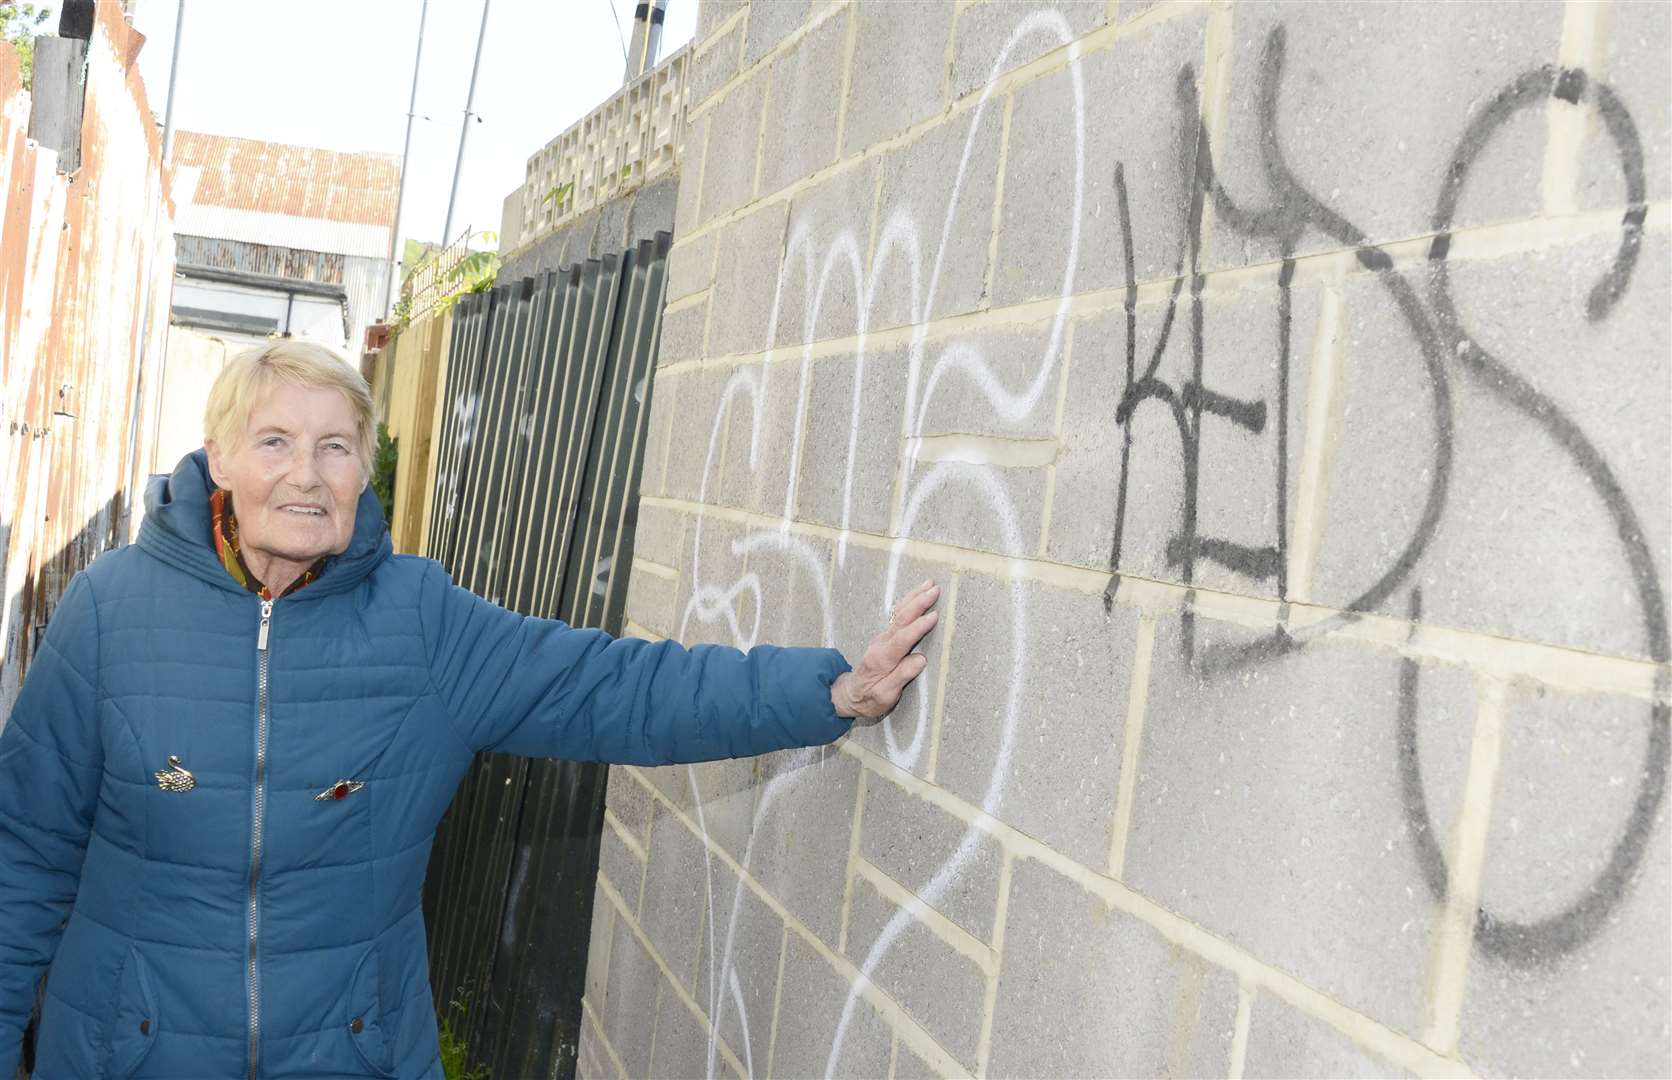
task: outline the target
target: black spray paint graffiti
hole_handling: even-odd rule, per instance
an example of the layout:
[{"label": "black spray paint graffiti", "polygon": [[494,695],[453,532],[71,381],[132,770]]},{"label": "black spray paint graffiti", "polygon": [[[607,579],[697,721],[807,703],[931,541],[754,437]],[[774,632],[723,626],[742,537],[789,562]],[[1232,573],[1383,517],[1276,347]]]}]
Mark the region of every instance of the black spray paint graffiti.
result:
[{"label": "black spray paint graffiti", "polygon": [[[1186,586],[1194,583],[1197,559],[1207,559],[1258,581],[1274,581],[1279,600],[1287,602],[1287,410],[1291,353],[1292,282],[1299,243],[1311,229],[1349,248],[1387,291],[1417,343],[1429,390],[1434,439],[1422,514],[1400,551],[1341,613],[1294,635],[1284,626],[1252,644],[1197,655],[1189,601],[1183,618],[1182,649],[1203,673],[1273,659],[1384,605],[1412,576],[1444,514],[1453,468],[1454,414],[1449,363],[1532,423],[1571,459],[1604,504],[1633,579],[1646,652],[1662,666],[1672,657],[1662,587],[1638,515],[1604,456],[1565,411],[1471,337],[1453,299],[1447,261],[1457,205],[1477,160],[1506,122],[1523,110],[1543,107],[1551,99],[1597,109],[1625,180],[1628,205],[1616,254],[1588,297],[1585,314],[1592,323],[1606,319],[1631,282],[1647,213],[1642,149],[1634,121],[1615,92],[1578,70],[1543,67],[1525,73],[1486,104],[1468,123],[1446,171],[1433,216],[1426,300],[1361,229],[1321,201],[1294,175],[1282,152],[1275,119],[1287,44],[1282,26],[1266,39],[1258,97],[1260,164],[1271,202],[1258,208],[1239,205],[1217,179],[1190,69],[1181,72],[1176,91],[1181,124],[1195,135],[1180,140],[1179,170],[1190,196],[1184,242],[1159,334],[1144,371],[1137,371],[1135,274],[1131,222],[1123,167],[1115,167],[1116,197],[1126,273],[1126,389],[1115,418],[1124,431],[1107,604],[1112,603],[1125,539],[1133,412],[1150,400],[1169,410],[1183,448],[1181,525],[1166,550]],[[1198,533],[1199,458],[1203,414],[1260,434],[1266,425],[1266,404],[1218,395],[1204,385],[1201,225],[1207,197],[1219,219],[1238,234],[1274,242],[1281,257],[1277,311],[1277,538],[1271,546],[1253,547]],[[1483,954],[1518,964],[1548,963],[1578,949],[1601,929],[1625,895],[1642,859],[1665,793],[1672,724],[1664,676],[1649,709],[1649,745],[1631,813],[1604,869],[1568,908],[1536,922],[1518,923],[1478,910],[1474,941]],[[1421,873],[1437,902],[1449,892],[1450,873],[1430,822],[1416,748],[1418,667],[1402,664],[1397,737],[1404,809],[1416,839]],[[1181,387],[1173,387],[1156,376],[1188,281],[1191,375]],[[1410,590],[1410,618],[1420,619],[1420,590]]]}]

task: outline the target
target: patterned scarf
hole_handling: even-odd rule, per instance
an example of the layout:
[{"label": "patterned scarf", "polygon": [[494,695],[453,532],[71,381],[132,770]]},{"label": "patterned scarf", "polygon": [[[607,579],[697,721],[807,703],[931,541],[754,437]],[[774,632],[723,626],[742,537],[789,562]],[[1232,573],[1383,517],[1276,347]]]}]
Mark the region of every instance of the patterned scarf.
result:
[{"label": "patterned scarf", "polygon": [[[256,579],[245,564],[241,553],[237,521],[233,511],[231,493],[224,489],[217,489],[211,496],[212,533],[218,557],[230,576],[242,587],[266,600],[276,599],[265,585]],[[302,573],[280,596],[289,595],[315,580],[323,569],[326,560],[323,556]]]}]

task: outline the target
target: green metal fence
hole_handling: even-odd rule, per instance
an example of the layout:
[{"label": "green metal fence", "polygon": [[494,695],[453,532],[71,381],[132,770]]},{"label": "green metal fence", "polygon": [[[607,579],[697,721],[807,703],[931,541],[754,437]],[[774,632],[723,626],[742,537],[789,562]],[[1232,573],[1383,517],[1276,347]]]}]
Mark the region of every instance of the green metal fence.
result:
[{"label": "green metal fence", "polygon": [[[465,297],[456,310],[427,550],[465,588],[518,612],[621,632],[670,236],[663,232],[632,250]],[[438,1011],[451,1016],[454,1030],[497,1078],[574,1075],[606,773],[600,764],[479,754],[438,831],[425,888],[432,980]]]}]

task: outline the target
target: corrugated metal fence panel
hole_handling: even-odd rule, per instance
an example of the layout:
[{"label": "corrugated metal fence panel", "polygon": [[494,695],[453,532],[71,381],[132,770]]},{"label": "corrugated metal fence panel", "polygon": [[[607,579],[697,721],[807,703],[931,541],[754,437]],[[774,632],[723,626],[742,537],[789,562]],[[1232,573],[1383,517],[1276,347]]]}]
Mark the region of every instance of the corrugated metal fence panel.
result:
[{"label": "corrugated metal fence panel", "polygon": [[[138,521],[140,492],[157,444],[174,243],[160,143],[131,53],[139,41],[115,5],[98,5],[84,64],[35,73],[40,102],[22,87],[17,52],[0,42],[0,187],[7,193],[4,226],[0,231],[0,728],[5,721],[42,632],[70,579],[102,551],[128,542]],[[79,127],[79,169],[72,174],[60,171],[68,160],[29,136],[33,109],[62,110],[73,101],[78,107],[60,113],[53,131]]]},{"label": "corrugated metal fence panel", "polygon": [[[439,427],[434,505],[426,549],[466,588],[517,611],[620,633],[627,575],[613,570],[630,565],[638,481],[665,282],[667,233],[632,250],[467,297],[457,307],[444,399],[450,414]],[[424,896],[430,929],[431,974],[439,1011],[452,1013],[455,1029],[496,1076],[573,1076],[607,771],[597,764],[482,755],[472,767],[437,835]]]}]

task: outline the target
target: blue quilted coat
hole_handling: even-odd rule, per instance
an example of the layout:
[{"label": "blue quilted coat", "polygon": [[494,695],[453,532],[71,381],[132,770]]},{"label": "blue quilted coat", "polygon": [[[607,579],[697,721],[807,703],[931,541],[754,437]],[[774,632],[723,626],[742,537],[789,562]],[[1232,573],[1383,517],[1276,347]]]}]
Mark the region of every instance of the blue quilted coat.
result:
[{"label": "blue quilted coat", "polygon": [[622,639],[510,613],[457,588],[435,562],[393,553],[375,497],[362,495],[352,545],[298,593],[266,604],[231,580],[212,550],[205,460],[201,450],[152,483],[138,543],[106,554],[74,579],[56,610],[0,741],[0,1079],[12,1076],[39,976],[51,962],[37,1045],[37,1078],[441,1077],[420,899],[434,829],[477,750],[652,765],[712,759],[829,742],[848,728],[831,707],[828,686],[848,666],[834,650],[696,647]]}]

